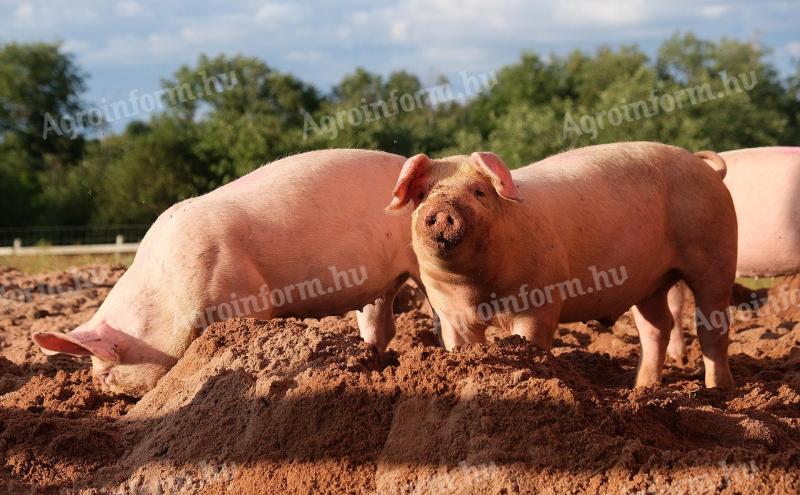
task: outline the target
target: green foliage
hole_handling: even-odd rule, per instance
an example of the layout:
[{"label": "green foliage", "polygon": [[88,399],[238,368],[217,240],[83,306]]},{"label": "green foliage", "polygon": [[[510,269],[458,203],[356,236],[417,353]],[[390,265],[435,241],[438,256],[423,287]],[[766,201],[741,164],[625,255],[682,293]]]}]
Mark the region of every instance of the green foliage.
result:
[{"label": "green foliage", "polygon": [[152,221],[164,210],[176,202],[199,194],[211,189],[216,182],[202,162],[198,161],[192,149],[198,140],[197,129],[192,123],[165,114],[152,119],[146,132],[128,132],[121,136],[114,136],[106,139],[97,153],[86,158],[87,175],[96,177],[92,191],[95,198],[95,207],[92,222],[100,224],[123,223],[146,223]]},{"label": "green foliage", "polygon": [[[49,118],[60,126],[62,119],[74,119],[84,108],[78,96],[85,90],[84,77],[75,65],[71,57],[61,53],[58,45],[38,43],[34,44],[11,44],[0,47],[0,207],[3,213],[0,217],[0,226],[42,223],[51,204],[44,190],[50,186],[52,178],[77,163],[85,153],[85,140],[78,134],[75,139],[61,137],[54,132],[45,135],[45,126]],[[69,220],[59,218],[60,224]]]},{"label": "green foliage", "polygon": [[452,102],[435,108],[432,100],[437,97],[436,88],[424,87],[416,76],[403,71],[392,73],[387,79],[359,68],[352,74],[345,76],[341,83],[334,88],[330,97],[324,101],[317,112],[306,116],[303,137],[309,148],[331,148],[336,147],[378,149],[405,155],[415,154],[422,150],[436,152],[449,145],[454,127],[453,116],[460,107]]},{"label": "green foliage", "polygon": [[42,139],[47,115],[58,121],[63,117],[76,115],[84,108],[78,96],[85,90],[84,76],[74,64],[73,58],[60,52],[58,45],[38,43],[29,45],[11,43],[0,48],[0,134],[4,145],[25,151],[29,156],[31,166],[38,170],[44,170],[49,167],[63,165],[74,162],[82,153],[82,140]]},{"label": "green foliage", "polygon": [[83,74],[56,44],[11,44],[0,47],[0,212],[0,225],[147,223],[176,201],[205,193],[277,158],[311,149],[345,147],[380,149],[409,156],[421,152],[439,156],[483,150],[496,151],[514,168],[573,147],[627,140],[661,141],[692,149],[728,149],[800,142],[800,71],[784,81],[766,60],[767,52],[753,43],[724,39],[717,41],[702,40],[690,33],[678,33],[663,43],[653,61],[635,46],[604,47],[593,53],[576,51],[563,57],[524,53],[518,62],[499,69],[491,88],[467,101],[440,97],[452,89],[444,79],[427,88],[416,76],[403,70],[382,76],[357,67],[326,95],[294,76],[275,70],[257,58],[242,56],[201,56],[194,66],[181,66],[161,84],[166,111],[129,124],[123,133],[93,140],[90,127],[75,135],[42,137],[46,116],[78,115],[87,109],[79,98],[85,87]]}]

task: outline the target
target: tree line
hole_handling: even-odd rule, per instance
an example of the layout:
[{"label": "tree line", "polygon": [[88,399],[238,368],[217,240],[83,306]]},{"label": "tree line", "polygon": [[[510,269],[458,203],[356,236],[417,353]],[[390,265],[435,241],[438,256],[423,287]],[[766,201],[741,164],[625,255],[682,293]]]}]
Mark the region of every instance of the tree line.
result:
[{"label": "tree line", "polygon": [[[690,33],[677,34],[664,42],[652,59],[635,46],[603,47],[592,53],[577,51],[565,56],[524,53],[517,62],[487,74],[464,74],[461,81],[441,80],[427,88],[416,75],[401,70],[384,77],[358,67],[327,93],[252,56],[200,56],[195,66],[181,66],[153,93],[131,92],[125,99],[93,105],[83,100],[87,76],[57,43],[5,44],[0,49],[0,227],[44,225],[98,225],[152,222],[160,212],[179,200],[205,193],[266,163],[286,155],[319,148],[348,147],[379,149],[409,156],[423,151],[435,156],[491,149],[515,168],[569,148],[616,141],[649,140],[670,143],[693,150],[800,144],[800,64],[794,74],[783,78],[768,60],[768,52],[754,43],[730,39],[702,40]],[[109,133],[114,120],[132,119],[121,133]]]}]

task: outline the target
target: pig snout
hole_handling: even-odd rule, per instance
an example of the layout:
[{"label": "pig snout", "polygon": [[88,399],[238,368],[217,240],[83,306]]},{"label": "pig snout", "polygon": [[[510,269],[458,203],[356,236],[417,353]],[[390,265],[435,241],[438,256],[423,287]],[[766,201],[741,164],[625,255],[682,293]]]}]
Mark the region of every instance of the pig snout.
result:
[{"label": "pig snout", "polygon": [[464,217],[454,205],[446,202],[438,202],[429,206],[420,217],[419,231],[428,244],[434,246],[443,252],[448,252],[458,245],[464,239],[466,223]]}]

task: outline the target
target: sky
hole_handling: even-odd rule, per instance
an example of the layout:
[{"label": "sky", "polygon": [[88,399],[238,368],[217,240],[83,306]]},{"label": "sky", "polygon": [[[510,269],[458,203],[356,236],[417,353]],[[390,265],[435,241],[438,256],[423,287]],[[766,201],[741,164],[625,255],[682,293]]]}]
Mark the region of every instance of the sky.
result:
[{"label": "sky", "polygon": [[182,64],[194,64],[200,54],[241,54],[260,57],[271,66],[327,90],[358,66],[383,75],[402,68],[418,75],[425,84],[433,84],[439,74],[455,80],[461,72],[484,73],[516,61],[523,51],[564,54],[576,49],[592,51],[601,45],[638,44],[648,55],[654,55],[660,43],[677,31],[692,31],[701,38],[715,40],[726,37],[753,41],[772,50],[769,60],[785,75],[795,72],[800,55],[800,1],[764,1],[526,0],[372,0],[266,1],[230,0],[158,1],[136,0],[68,0],[18,1],[0,0],[0,42],[60,41],[89,77],[86,100],[95,103],[127,98],[133,89],[142,93],[158,90],[161,77],[168,77]]}]

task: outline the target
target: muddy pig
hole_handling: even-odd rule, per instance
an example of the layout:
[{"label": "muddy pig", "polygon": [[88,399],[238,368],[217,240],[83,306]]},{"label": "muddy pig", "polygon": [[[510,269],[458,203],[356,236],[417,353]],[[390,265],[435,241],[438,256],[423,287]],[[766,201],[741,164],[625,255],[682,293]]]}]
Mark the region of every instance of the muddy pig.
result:
[{"label": "muddy pig", "polygon": [[727,306],[735,274],[737,225],[733,204],[721,178],[725,170],[724,161],[711,151],[693,154],[683,149],[656,143],[636,142],[593,146],[569,151],[511,172],[497,155],[487,151],[435,160],[420,154],[409,159],[401,171],[388,209],[397,210],[413,200],[412,240],[429,300],[441,320],[443,341],[449,350],[460,344],[483,342],[486,326],[493,325],[527,338],[545,350],[551,346],[557,324],[618,316],[633,306],[642,349],[636,380],[637,387],[660,382],[672,321],[666,298],[670,287],[682,278],[693,290],[710,326],[700,337],[705,363],[705,384],[710,387],[729,387],[733,383],[728,363]]},{"label": "muddy pig", "polygon": [[411,246],[410,213],[393,217],[382,210],[406,158],[384,152],[360,150],[323,150],[287,157],[265,166],[210,193],[178,203],[161,214],[145,236],[130,267],[91,319],[68,334],[45,332],[33,334],[33,340],[46,352],[92,357],[94,379],[105,390],[137,396],[152,388],[208,324],[238,316],[265,319],[277,317],[323,317],[362,308],[357,317],[363,339],[383,349],[395,333],[391,302],[407,276],[417,277],[418,267]]},{"label": "muddy pig", "polygon": [[[800,273],[800,147],[764,147],[724,152],[720,154],[726,163],[728,171],[724,181],[730,192],[735,206],[739,225],[737,277],[767,277],[791,275]],[[670,291],[669,299],[674,325],[668,349],[669,356],[679,363],[686,363],[686,353],[681,324],[684,298],[683,287],[679,285]]]}]

